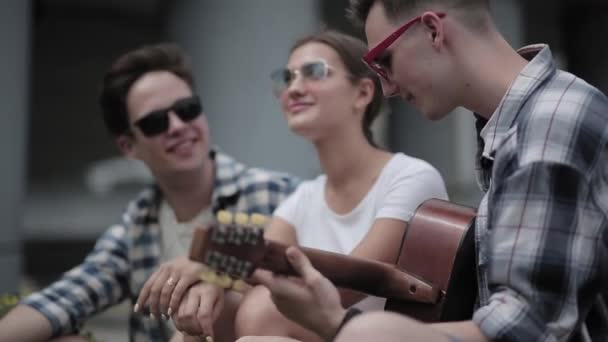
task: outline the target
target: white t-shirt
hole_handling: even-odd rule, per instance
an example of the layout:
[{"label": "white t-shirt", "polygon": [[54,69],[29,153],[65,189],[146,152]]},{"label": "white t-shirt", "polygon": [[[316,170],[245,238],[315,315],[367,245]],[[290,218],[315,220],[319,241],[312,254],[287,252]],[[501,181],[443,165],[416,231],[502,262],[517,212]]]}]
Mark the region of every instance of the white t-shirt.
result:
[{"label": "white t-shirt", "polygon": [[186,222],[178,222],[172,209],[166,200],[162,200],[159,213],[159,221],[161,232],[161,259],[164,263],[177,257],[188,255],[195,228],[203,224],[208,224],[214,222],[214,217],[210,207],[204,209],[192,219]]},{"label": "white t-shirt", "polygon": [[[161,202],[159,213],[159,222],[161,233],[161,250],[160,261],[165,262],[170,261],[178,257],[189,255],[189,251],[195,228],[201,225],[214,222],[214,216],[210,206],[204,209],[191,220],[184,222],[178,222],[174,211],[164,198]],[[172,320],[163,321],[173,334],[177,331]]]},{"label": "white t-shirt", "polygon": [[[337,214],[328,207],[325,198],[326,175],[322,175],[313,180],[303,182],[289,198],[273,213],[290,223],[295,229],[299,245],[344,254],[350,254],[368,232],[377,218],[392,218],[407,222],[421,203],[430,198],[448,199],[444,182],[438,171],[427,162],[398,152],[387,163],[382,170],[380,175],[370,190],[351,212],[341,215]],[[369,297],[356,305],[363,310],[383,309],[384,299]]]}]

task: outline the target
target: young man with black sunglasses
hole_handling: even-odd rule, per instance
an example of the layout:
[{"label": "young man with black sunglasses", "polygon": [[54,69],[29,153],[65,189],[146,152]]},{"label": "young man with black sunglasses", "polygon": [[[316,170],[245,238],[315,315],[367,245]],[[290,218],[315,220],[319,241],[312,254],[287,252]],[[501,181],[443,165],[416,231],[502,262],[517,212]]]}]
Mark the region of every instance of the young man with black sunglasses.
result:
[{"label": "young man with black sunglasses", "polygon": [[317,332],[327,340],[343,341],[608,341],[608,312],[603,298],[608,284],[608,124],[608,98],[598,90],[572,74],[556,69],[550,49],[545,45],[528,46],[517,51],[509,46],[492,22],[488,0],[351,0],[351,13],[364,24],[370,50],[363,59],[382,79],[385,96],[397,95],[410,103],[429,119],[438,121],[460,106],[475,112],[478,143],[477,177],[485,196],[479,206],[475,230],[476,234],[479,303],[471,321],[430,324],[422,324],[406,317],[388,313],[375,313],[358,315],[356,311],[342,309],[334,287],[312,267],[304,255],[295,248],[288,250],[288,257],[302,276],[301,282],[260,274],[259,280],[269,288],[276,305],[286,316]]},{"label": "young man with black sunglasses", "polygon": [[[215,211],[222,210],[270,215],[278,205],[295,188],[297,181],[289,175],[245,167],[230,157],[211,148],[209,129],[199,97],[195,93],[194,80],[185,56],[179,47],[162,44],[145,47],[129,52],[117,59],[105,76],[100,98],[104,121],[124,155],[144,162],[155,177],[156,184],[144,190],[129,204],[120,223],[109,228],[83,263],[66,273],[61,279],[40,291],[29,296],[0,322],[0,341],[46,341],[52,338],[65,341],[85,340],[75,336],[59,338],[59,336],[74,334],[89,317],[128,298],[133,304],[143,285],[159,266],[187,255],[194,226],[213,220]],[[130,320],[130,341],[168,341],[174,333],[166,322],[151,317],[142,309],[132,314]],[[172,274],[173,282],[180,282],[179,274]],[[196,324],[196,310],[188,323]],[[195,285],[213,287],[208,283]],[[167,286],[176,285],[167,281]]]}]

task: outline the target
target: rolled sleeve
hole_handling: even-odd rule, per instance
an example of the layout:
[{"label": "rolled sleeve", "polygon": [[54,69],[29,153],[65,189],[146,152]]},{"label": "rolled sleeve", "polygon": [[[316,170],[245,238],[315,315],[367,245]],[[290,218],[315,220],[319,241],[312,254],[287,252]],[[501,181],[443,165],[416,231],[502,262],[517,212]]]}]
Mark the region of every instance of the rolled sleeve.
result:
[{"label": "rolled sleeve", "polygon": [[128,276],[129,270],[125,237],[126,233],[124,226],[118,225],[109,228],[97,242],[93,250],[87,257],[83,263],[64,274],[62,278],[43,290],[35,293],[25,298],[22,303],[35,309],[44,315],[51,324],[54,336],[72,333],[76,331],[81,327],[85,320],[95,313],[121,301],[128,292]]}]

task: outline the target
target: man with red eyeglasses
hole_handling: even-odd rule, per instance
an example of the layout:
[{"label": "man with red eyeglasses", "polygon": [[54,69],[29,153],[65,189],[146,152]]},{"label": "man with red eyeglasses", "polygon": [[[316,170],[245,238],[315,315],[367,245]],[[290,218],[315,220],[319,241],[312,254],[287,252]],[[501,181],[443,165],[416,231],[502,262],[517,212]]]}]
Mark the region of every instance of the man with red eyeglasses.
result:
[{"label": "man with red eyeglasses", "polygon": [[260,274],[259,279],[271,290],[276,305],[287,316],[330,340],[347,341],[608,341],[608,312],[602,294],[608,286],[608,106],[608,97],[572,74],[556,69],[550,49],[544,45],[529,46],[516,51],[505,41],[492,22],[488,0],[351,0],[351,15],[364,24],[370,50],[363,59],[382,78],[385,96],[399,95],[431,120],[440,120],[461,105],[475,114],[478,138],[477,165],[478,182],[485,195],[479,206],[475,230],[479,299],[471,321],[423,324],[403,316],[387,313],[361,314],[341,307],[334,287],[312,267],[304,255],[294,247],[286,254],[302,277],[298,283],[285,278]]}]

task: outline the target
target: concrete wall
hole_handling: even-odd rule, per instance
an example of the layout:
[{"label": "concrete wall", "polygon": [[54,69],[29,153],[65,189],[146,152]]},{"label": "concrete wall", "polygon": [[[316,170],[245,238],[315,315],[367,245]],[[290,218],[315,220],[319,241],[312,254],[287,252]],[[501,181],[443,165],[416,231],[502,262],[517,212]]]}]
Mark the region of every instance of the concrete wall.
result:
[{"label": "concrete wall", "polygon": [[307,1],[295,0],[264,0],[262,7],[258,1],[225,0],[217,1],[179,0],[175,2],[168,20],[168,36],[184,46],[192,55],[199,88],[210,124],[213,141],[225,151],[247,164],[288,171],[305,178],[310,178],[320,172],[313,148],[308,142],[290,133],[280,110],[279,104],[272,94],[269,76],[270,72],[286,63],[290,46],[298,37],[319,29],[319,8],[316,0]]},{"label": "concrete wall", "polygon": [[0,223],[0,267],[2,271],[0,277],[0,294],[17,291],[21,261],[20,254],[21,248],[20,239],[21,235],[20,222],[22,211],[23,192],[25,185],[25,165],[27,126],[29,115],[28,96],[29,92],[30,28],[30,1],[22,0],[10,0],[3,3],[3,9],[0,13],[0,39],[3,45],[3,51],[0,55],[0,93],[2,97],[0,104],[0,117],[2,121],[0,128],[0,156],[2,156],[2,165],[0,172]]}]

